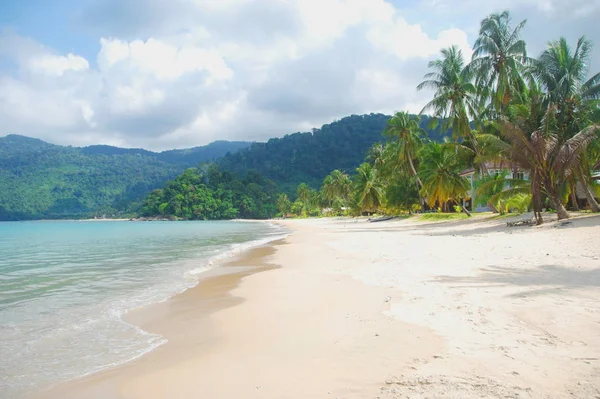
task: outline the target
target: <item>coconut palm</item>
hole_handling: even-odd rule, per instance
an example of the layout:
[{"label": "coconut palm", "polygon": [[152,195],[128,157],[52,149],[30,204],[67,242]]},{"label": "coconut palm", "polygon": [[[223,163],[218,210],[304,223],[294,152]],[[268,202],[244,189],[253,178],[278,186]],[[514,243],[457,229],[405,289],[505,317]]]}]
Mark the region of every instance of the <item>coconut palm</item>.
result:
[{"label": "coconut palm", "polygon": [[373,168],[369,163],[362,163],[356,170],[357,173],[354,178],[354,185],[355,201],[359,206],[362,211],[374,212],[381,207],[383,196],[383,190],[382,183],[378,175],[377,169]]},{"label": "coconut palm", "polygon": [[422,109],[421,113],[431,111],[435,117],[443,119],[443,129],[451,128],[455,137],[471,138],[470,117],[477,114],[477,90],[473,82],[473,73],[471,69],[465,67],[465,63],[462,51],[455,46],[451,47],[441,50],[442,58],[429,62],[428,67],[433,70],[424,76],[425,80],[417,86],[417,90],[430,89],[435,91],[434,98]]},{"label": "coconut palm", "polygon": [[290,211],[291,207],[291,203],[287,195],[288,194],[283,193],[278,195],[277,202],[277,207],[279,211],[280,212],[281,212],[283,217],[285,218],[286,214]]},{"label": "coconut palm", "polygon": [[412,213],[414,207],[420,205],[421,199],[419,195],[419,191],[415,182],[415,177],[404,174],[400,174],[395,176],[392,182],[385,187],[385,208],[394,212],[401,211],[405,211]]},{"label": "coconut palm", "polygon": [[297,198],[302,204],[302,211],[306,214],[310,214],[313,209],[318,204],[318,200],[317,192],[305,183],[301,183],[297,188]]},{"label": "coconut palm", "polygon": [[339,170],[334,170],[327,176],[325,178],[323,182],[321,191],[323,199],[331,206],[336,203],[340,205],[340,207],[346,206],[346,202],[351,191],[351,181],[348,175]]},{"label": "coconut palm", "polygon": [[[600,97],[600,73],[596,74],[587,80],[591,50],[591,42],[584,37],[580,37],[574,49],[570,47],[566,39],[562,36],[560,39],[549,43],[548,47],[534,63],[533,68],[534,73],[546,91],[546,106],[556,108],[558,140],[565,141],[572,137],[578,132],[590,124],[598,107],[598,101]],[[600,206],[595,199],[591,189],[591,169],[589,163],[584,155],[575,171],[578,180],[582,183],[588,203],[593,212],[600,212]]]},{"label": "coconut palm", "polygon": [[485,89],[479,93],[490,98],[490,104],[497,114],[501,114],[515,95],[519,93],[525,85],[522,75],[528,62],[525,41],[520,38],[520,33],[527,21],[522,21],[513,29],[511,25],[511,19],[508,11],[492,14],[481,21],[479,36],[475,42],[472,60],[468,68],[476,74],[478,87]]},{"label": "coconut palm", "polygon": [[414,163],[418,151],[421,147],[423,138],[426,132],[419,126],[418,119],[413,118],[406,112],[397,112],[388,122],[388,124],[384,131],[384,135],[397,142],[396,153],[397,160],[400,167],[406,166],[410,175],[414,177],[419,189],[423,186],[419,178]]},{"label": "coconut palm", "polygon": [[383,143],[377,142],[372,145],[368,150],[366,159],[374,167],[381,171],[383,169],[386,167],[387,160],[386,147]]},{"label": "coconut palm", "polygon": [[477,182],[478,186],[476,190],[477,200],[478,203],[484,205],[486,204],[500,214],[504,214],[509,200],[512,198],[523,196],[529,196],[531,200],[531,185],[529,181],[522,179],[507,178],[501,175],[487,175]]},{"label": "coconut palm", "polygon": [[[425,196],[430,207],[438,206],[443,206],[449,201],[453,201],[460,205],[460,199],[466,197],[469,186],[467,179],[459,175],[463,168],[457,160],[456,156],[455,147],[448,145],[434,142],[430,142],[419,151],[420,168],[419,173],[423,186],[420,193]],[[470,216],[469,212],[464,208],[462,209]]]},{"label": "coconut palm", "polygon": [[[557,132],[556,109],[550,108],[544,113],[542,118],[536,116],[535,109],[540,107],[522,104],[509,107],[512,115],[512,121],[504,121],[501,131],[503,135],[511,145],[511,151],[510,158],[521,168],[529,171],[530,176],[534,210],[538,223],[543,222],[540,215],[541,209],[541,194],[546,194],[552,207],[556,210],[559,219],[564,219],[569,217],[561,198],[560,189],[567,182],[567,177],[575,171],[580,161],[580,156],[597,136],[600,127],[592,125],[585,128],[566,141],[561,140]],[[531,129],[535,122],[539,123],[536,128]]]},{"label": "coconut palm", "polygon": [[532,70],[547,93],[547,101],[558,107],[560,122],[566,125],[558,127],[568,130],[571,123],[576,122],[586,122],[589,113],[595,110],[600,98],[600,72],[587,80],[592,43],[583,36],[578,39],[574,51],[569,45],[566,39],[562,37],[558,40],[550,42],[547,48],[534,63]]},{"label": "coconut palm", "polygon": [[520,193],[513,196],[509,198],[506,202],[506,209],[511,211],[515,211],[519,213],[525,213],[529,208],[531,204],[532,198],[531,194]]}]

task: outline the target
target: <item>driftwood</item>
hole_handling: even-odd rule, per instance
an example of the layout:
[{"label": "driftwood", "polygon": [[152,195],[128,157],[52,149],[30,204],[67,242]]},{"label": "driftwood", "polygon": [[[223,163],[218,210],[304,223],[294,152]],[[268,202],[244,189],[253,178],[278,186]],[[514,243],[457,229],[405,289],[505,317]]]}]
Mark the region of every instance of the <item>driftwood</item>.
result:
[{"label": "driftwood", "polygon": [[536,225],[536,221],[533,219],[524,219],[520,220],[511,222],[507,222],[507,226],[509,227],[522,226],[532,226]]}]

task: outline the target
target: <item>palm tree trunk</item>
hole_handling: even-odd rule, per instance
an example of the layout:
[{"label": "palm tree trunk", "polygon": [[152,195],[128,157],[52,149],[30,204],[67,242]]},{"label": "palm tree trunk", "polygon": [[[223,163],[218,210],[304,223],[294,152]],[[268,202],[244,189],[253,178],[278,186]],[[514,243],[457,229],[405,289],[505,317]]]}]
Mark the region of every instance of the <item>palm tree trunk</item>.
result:
[{"label": "palm tree trunk", "polygon": [[559,195],[555,192],[551,192],[553,193],[548,193],[548,197],[550,201],[551,206],[556,210],[558,216],[558,220],[567,219],[569,218],[569,215],[561,201]]},{"label": "palm tree trunk", "polygon": [[541,182],[538,170],[531,170],[531,182],[532,202],[532,206],[537,225],[541,225],[543,223],[542,210],[543,208],[541,192]]},{"label": "palm tree trunk", "polygon": [[571,193],[571,201],[573,206],[573,210],[577,212],[581,211],[580,210],[578,202],[578,200],[576,192],[576,188],[574,187]]},{"label": "palm tree trunk", "polygon": [[595,212],[600,212],[600,204],[596,201],[593,193],[592,192],[590,187],[586,182],[582,182],[583,185],[586,198],[591,211],[597,213]]},{"label": "palm tree trunk", "polygon": [[419,200],[421,207],[421,211],[424,212],[425,208],[424,203],[425,205],[425,202],[423,198],[420,194],[420,190],[422,189],[423,185],[418,175],[411,156],[408,154],[409,165],[411,170],[411,172],[416,179],[418,192],[419,192]]},{"label": "palm tree trunk", "polygon": [[591,211],[594,212],[600,212],[600,206],[596,200],[589,184],[585,177],[584,172],[580,164],[577,171],[578,173],[578,178],[581,183],[583,187],[586,198]]},{"label": "palm tree trunk", "polygon": [[580,210],[578,202],[577,191],[577,184],[575,180],[574,179],[570,179],[570,188],[571,194],[570,192],[571,197],[571,201],[573,206],[573,210],[578,212]]},{"label": "palm tree trunk", "polygon": [[423,186],[422,182],[420,179],[418,175],[412,159],[409,155],[408,160],[409,158],[409,164],[411,169],[411,173],[415,176],[419,191]]},{"label": "palm tree trunk", "polygon": [[457,203],[465,214],[469,217],[473,216],[472,215],[466,208],[466,207],[463,206],[462,201],[457,201],[457,200],[453,198],[453,201]]}]

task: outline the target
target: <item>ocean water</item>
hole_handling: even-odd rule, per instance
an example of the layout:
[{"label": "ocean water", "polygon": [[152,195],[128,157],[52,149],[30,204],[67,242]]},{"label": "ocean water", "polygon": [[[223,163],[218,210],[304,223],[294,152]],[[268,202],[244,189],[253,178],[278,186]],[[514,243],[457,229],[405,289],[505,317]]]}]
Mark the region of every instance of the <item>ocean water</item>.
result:
[{"label": "ocean water", "polygon": [[0,382],[0,398],[15,398],[55,383],[89,374],[136,358],[164,343],[164,338],[144,331],[123,321],[122,316],[129,310],[166,299],[196,284],[200,273],[213,266],[215,260],[232,255],[244,249],[283,237],[285,233],[279,227],[265,223],[231,222],[127,222],[40,221],[0,223]]}]

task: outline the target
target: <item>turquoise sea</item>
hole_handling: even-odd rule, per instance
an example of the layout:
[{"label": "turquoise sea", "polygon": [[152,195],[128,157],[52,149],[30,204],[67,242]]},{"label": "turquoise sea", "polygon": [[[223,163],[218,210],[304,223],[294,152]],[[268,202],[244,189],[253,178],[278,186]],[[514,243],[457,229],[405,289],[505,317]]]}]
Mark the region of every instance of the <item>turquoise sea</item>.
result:
[{"label": "turquoise sea", "polygon": [[0,360],[0,398],[16,398],[58,382],[82,376],[134,359],[164,343],[163,337],[146,332],[123,321],[122,317],[128,310],[163,300],[196,284],[201,273],[211,267],[217,259],[229,256],[244,249],[283,237],[285,233],[281,228],[267,223],[237,222],[156,222],[39,221],[35,222],[0,222]]}]

